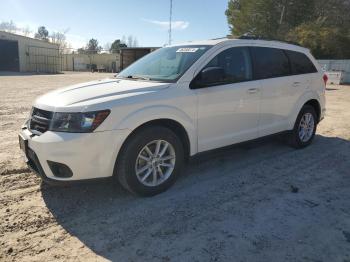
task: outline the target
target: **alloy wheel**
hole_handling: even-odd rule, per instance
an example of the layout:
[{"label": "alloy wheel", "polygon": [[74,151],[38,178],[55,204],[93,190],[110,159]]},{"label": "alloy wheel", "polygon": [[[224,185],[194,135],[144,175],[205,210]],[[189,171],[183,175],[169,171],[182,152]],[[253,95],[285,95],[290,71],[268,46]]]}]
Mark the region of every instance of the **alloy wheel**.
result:
[{"label": "alloy wheel", "polygon": [[137,157],[135,165],[135,169],[136,175],[138,179],[143,185],[148,186],[157,186],[161,184],[170,177],[175,167],[176,156],[174,148],[170,143],[164,140],[154,140],[142,148]]},{"label": "alloy wheel", "polygon": [[298,131],[299,137],[302,142],[306,142],[310,140],[312,138],[314,130],[315,123],[313,115],[310,113],[305,113],[301,118]]}]

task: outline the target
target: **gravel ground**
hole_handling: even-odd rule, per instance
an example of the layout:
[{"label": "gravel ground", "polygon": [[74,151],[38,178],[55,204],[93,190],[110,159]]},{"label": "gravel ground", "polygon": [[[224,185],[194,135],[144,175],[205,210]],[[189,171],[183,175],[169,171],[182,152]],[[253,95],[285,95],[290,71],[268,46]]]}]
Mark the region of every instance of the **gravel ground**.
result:
[{"label": "gravel ground", "polygon": [[106,182],[65,187],[51,187],[40,183],[39,179],[25,167],[18,148],[17,133],[28,113],[32,102],[36,96],[61,86],[111,76],[110,74],[71,73],[58,75],[0,75],[0,261],[52,261],[56,260],[99,261],[254,261],[350,261],[350,86],[329,86],[326,92],[327,100],[327,117],[321,122],[313,145],[303,150],[293,150],[274,138],[218,150],[194,158],[179,181],[169,191],[151,198],[136,198],[117,186]]}]

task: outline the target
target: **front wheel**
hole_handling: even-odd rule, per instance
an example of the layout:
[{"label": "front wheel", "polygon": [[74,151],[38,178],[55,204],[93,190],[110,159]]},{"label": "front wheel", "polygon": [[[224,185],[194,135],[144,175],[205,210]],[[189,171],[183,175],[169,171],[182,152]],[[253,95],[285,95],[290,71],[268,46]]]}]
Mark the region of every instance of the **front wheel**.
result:
[{"label": "front wheel", "polygon": [[167,128],[159,126],[144,127],[131,136],[126,142],[119,154],[120,156],[116,164],[116,175],[121,185],[125,188],[133,193],[144,196],[151,196],[162,192],[169,188],[175,181],[183,166],[184,160],[184,152],[181,140],[174,132]]},{"label": "front wheel", "polygon": [[289,143],[292,147],[297,148],[303,148],[309,145],[312,141],[315,135],[316,130],[317,126],[317,116],[315,111],[313,107],[308,105],[305,105],[301,110],[297,118],[293,129],[289,135]]}]

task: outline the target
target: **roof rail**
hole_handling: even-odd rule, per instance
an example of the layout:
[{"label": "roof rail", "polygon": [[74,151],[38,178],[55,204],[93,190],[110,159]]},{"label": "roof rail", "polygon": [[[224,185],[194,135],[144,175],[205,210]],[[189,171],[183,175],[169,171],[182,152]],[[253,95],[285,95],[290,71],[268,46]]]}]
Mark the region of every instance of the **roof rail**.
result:
[{"label": "roof rail", "polygon": [[221,37],[215,38],[210,39],[210,40],[214,40],[227,39],[226,35],[225,37]]},{"label": "roof rail", "polygon": [[213,40],[228,39],[233,39],[233,36],[231,35],[226,35],[226,36],[214,38],[213,38],[209,40]]},{"label": "roof rail", "polygon": [[293,41],[289,41],[277,39],[270,39],[258,36],[248,35],[241,35],[243,36],[239,36],[238,39],[242,39],[257,40],[272,41],[276,41],[284,43],[291,44],[299,46],[302,46],[298,43]]}]

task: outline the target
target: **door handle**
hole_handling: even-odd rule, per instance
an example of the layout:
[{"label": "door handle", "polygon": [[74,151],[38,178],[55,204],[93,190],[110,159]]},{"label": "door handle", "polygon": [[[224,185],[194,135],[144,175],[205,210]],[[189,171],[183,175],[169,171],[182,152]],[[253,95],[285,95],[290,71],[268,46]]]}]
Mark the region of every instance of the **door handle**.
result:
[{"label": "door handle", "polygon": [[251,88],[246,91],[250,94],[252,94],[256,93],[260,90],[258,88]]},{"label": "door handle", "polygon": [[294,87],[300,86],[301,83],[299,82],[294,82],[293,84],[293,88]]}]

